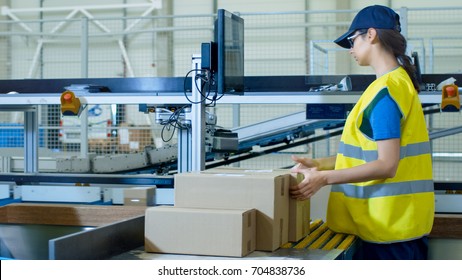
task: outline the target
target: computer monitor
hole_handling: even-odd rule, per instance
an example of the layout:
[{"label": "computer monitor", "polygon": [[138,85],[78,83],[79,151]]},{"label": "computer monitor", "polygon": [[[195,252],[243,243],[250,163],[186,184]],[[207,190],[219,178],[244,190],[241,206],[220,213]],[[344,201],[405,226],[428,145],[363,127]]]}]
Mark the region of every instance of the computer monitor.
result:
[{"label": "computer monitor", "polygon": [[215,41],[217,60],[217,68],[214,74],[217,84],[217,94],[244,94],[244,20],[240,16],[220,8],[217,13],[217,18],[215,24]]}]

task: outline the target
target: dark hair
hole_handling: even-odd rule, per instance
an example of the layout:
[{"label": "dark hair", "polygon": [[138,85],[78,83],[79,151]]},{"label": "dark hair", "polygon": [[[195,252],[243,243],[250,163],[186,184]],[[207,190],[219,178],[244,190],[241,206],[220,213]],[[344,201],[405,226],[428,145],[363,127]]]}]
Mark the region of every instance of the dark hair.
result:
[{"label": "dark hair", "polygon": [[407,42],[403,35],[399,32],[395,30],[383,29],[376,29],[379,38],[384,48],[395,56],[398,62],[405,70],[408,74],[411,79],[415,89],[419,92],[420,88],[416,73],[416,68],[413,63],[411,58],[405,54],[407,46]]}]

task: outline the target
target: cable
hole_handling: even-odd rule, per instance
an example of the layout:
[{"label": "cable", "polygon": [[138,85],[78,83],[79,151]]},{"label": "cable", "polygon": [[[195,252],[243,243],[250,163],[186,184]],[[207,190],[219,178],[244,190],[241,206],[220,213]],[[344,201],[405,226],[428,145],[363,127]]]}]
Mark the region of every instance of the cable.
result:
[{"label": "cable", "polygon": [[[188,76],[193,72],[199,72],[201,73],[206,70],[198,69],[193,69],[189,71],[188,71],[184,79],[184,95],[186,99],[187,99],[189,103],[194,104],[199,104],[203,102],[204,102],[205,99],[200,90],[199,91],[203,98],[199,101],[196,102],[189,99],[188,94],[187,96],[186,84]],[[194,83],[196,86],[197,89],[197,81],[194,81]],[[196,75],[196,80],[198,76],[199,75]]]},{"label": "cable", "polygon": [[[206,69],[193,69],[188,71],[184,79],[184,95],[188,102],[192,104],[198,104],[205,103],[204,105],[207,107],[213,107],[216,105],[216,101],[222,97],[217,98],[217,91],[212,92],[212,86],[215,84],[214,77],[210,70]],[[181,113],[185,113],[185,109],[189,107],[189,104],[180,108],[172,113],[167,121],[163,121],[159,124],[163,125],[161,132],[161,139],[165,142],[169,142],[173,137],[175,133],[176,129],[189,129],[190,127],[182,123],[180,119]],[[187,88],[186,83],[190,74],[194,72],[196,73],[193,85],[201,96],[201,101],[194,101],[190,99],[187,93]],[[171,132],[169,136],[165,136],[167,132]]]},{"label": "cable", "polygon": [[[211,89],[215,83],[213,74],[207,69],[193,69],[188,71],[185,77],[184,82],[184,94],[189,103],[196,104],[205,103],[206,106],[210,107],[216,105],[216,101],[222,97],[217,98],[217,93],[216,91],[212,93]],[[187,94],[186,85],[187,79],[189,75],[194,72],[197,73],[193,82],[193,86],[195,86],[197,91],[199,92],[202,97],[200,101],[192,101]],[[198,85],[198,81],[200,81],[200,86]],[[206,101],[210,101],[207,104]]]},{"label": "cable", "polygon": [[[183,113],[188,106],[183,106],[172,113],[167,121],[160,122],[162,123],[160,124],[164,126],[163,127],[161,131],[161,139],[165,142],[169,142],[173,137],[175,133],[176,129],[188,129],[189,127],[182,124],[179,118],[182,112]],[[167,139],[165,136],[166,131],[169,131],[172,130],[170,135]]]},{"label": "cable", "polygon": [[[192,104],[200,104],[205,101],[208,97],[202,94],[205,85],[209,83],[209,71],[201,69],[193,69],[188,71],[184,79],[184,95],[188,102]],[[163,125],[161,132],[161,139],[165,142],[169,142],[173,137],[175,133],[176,129],[188,129],[189,127],[182,124],[179,118],[182,112],[189,106],[187,105],[180,108],[172,113],[167,121],[163,121],[159,124]],[[193,83],[196,88],[202,97],[200,101],[194,101],[190,99],[187,93],[187,88],[186,83],[190,74],[194,72],[197,72],[195,81]],[[201,89],[199,89],[197,84],[197,80],[201,80]],[[165,136],[167,132],[171,132],[169,136]]]}]

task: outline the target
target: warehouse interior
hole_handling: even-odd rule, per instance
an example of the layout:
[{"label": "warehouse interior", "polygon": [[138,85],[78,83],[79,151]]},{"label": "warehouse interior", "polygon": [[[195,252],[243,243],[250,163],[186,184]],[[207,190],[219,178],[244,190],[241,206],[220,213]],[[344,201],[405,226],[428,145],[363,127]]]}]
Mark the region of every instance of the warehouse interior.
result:
[{"label": "warehouse interior", "polygon": [[[371,1],[334,0],[246,1],[126,0],[80,1],[71,5],[55,0],[0,0],[0,146],[0,258],[25,260],[94,259],[116,260],[209,259],[279,259],[350,260],[358,242],[355,236],[330,231],[325,222],[329,188],[324,188],[307,201],[292,201],[288,194],[289,186],[301,179],[288,171],[294,165],[291,155],[319,158],[336,154],[346,115],[373,78],[371,68],[358,66],[347,51],[332,42],[347,30],[354,15]],[[460,27],[460,1],[415,1],[383,0],[374,3],[393,8],[401,17],[402,33],[408,41],[408,53],[418,67],[421,86],[420,96],[431,142],[435,191],[435,221],[429,239],[429,258],[435,260],[462,260],[462,120],[458,86],[462,80],[462,31]],[[211,63],[209,53],[216,40],[220,9],[243,20],[243,44],[239,47],[244,59],[242,79],[246,87],[235,91],[218,94],[213,80],[200,69]],[[457,98],[444,92],[447,85],[456,85]]]}]

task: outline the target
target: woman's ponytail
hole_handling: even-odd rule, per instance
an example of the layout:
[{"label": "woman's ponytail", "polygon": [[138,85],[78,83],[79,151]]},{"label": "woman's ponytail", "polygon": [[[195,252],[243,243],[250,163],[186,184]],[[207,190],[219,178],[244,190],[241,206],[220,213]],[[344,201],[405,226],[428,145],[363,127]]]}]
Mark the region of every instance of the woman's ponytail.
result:
[{"label": "woman's ponytail", "polygon": [[399,64],[403,67],[410,77],[415,89],[419,92],[420,90],[420,86],[417,78],[415,65],[412,62],[411,58],[405,54],[407,46],[407,42],[403,35],[399,32],[395,30],[381,29],[377,29],[379,38],[381,42],[385,49],[394,54]]},{"label": "woman's ponytail", "polygon": [[412,81],[415,89],[416,89],[418,93],[420,90],[420,86],[417,78],[416,69],[415,65],[413,64],[412,59],[408,56],[404,54],[399,54],[396,56],[399,64],[405,69]]}]

